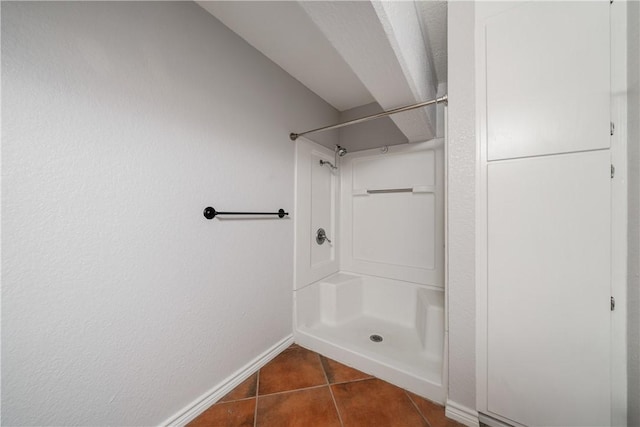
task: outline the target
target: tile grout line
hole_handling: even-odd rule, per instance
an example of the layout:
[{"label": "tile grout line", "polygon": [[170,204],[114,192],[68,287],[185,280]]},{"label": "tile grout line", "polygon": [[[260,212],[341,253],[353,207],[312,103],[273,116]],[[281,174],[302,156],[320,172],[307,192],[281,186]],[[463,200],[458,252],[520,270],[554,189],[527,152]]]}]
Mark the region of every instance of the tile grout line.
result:
[{"label": "tile grout line", "polygon": [[334,404],[335,409],[338,416],[339,421],[341,426],[344,427],[344,425],[339,408],[338,407],[332,388],[330,383],[328,386],[332,400]]},{"label": "tile grout line", "polygon": [[[305,391],[314,389],[319,388],[330,385],[339,385],[370,380],[378,379],[374,377],[369,377],[371,378],[366,378],[349,381],[338,382],[331,384],[322,384],[313,386],[303,387],[297,389],[285,390],[277,392],[262,394],[261,397],[265,397],[277,395],[281,394],[285,394],[300,391]],[[237,399],[240,400],[245,400],[250,398],[246,398],[244,399]]]},{"label": "tile grout line", "polygon": [[250,396],[252,397],[247,397],[243,398],[230,400],[226,401],[219,401],[210,406],[210,407],[218,405],[222,405],[225,404],[238,402],[247,400],[254,399],[257,397],[255,396]]},{"label": "tile grout line", "polygon": [[322,369],[327,382],[328,388],[338,417],[341,427],[344,427],[344,425],[334,394],[333,395],[332,385],[329,380],[328,377],[325,366],[322,362],[321,354],[317,354]]},{"label": "tile grout line", "polygon": [[[378,379],[380,378],[375,377],[371,376],[373,377],[363,378],[348,381],[334,382],[333,385],[338,385],[356,382],[360,382],[369,380]],[[382,381],[384,381],[383,379]]]},{"label": "tile grout line", "polygon": [[404,390],[405,394],[408,398],[420,416],[424,419],[427,424],[428,427],[431,427],[431,423],[429,421],[426,417],[418,407],[414,400],[411,397],[407,391],[408,390]]},{"label": "tile grout line", "polygon": [[258,405],[259,389],[260,373],[261,369],[259,369],[257,373],[256,384],[255,400],[254,417],[254,427],[257,427],[257,421]]},{"label": "tile grout line", "polygon": [[[276,392],[261,394],[263,395],[259,395],[263,397],[271,396],[299,391],[304,391],[318,388],[323,387],[329,385],[339,385],[370,380],[376,379],[378,378],[372,377],[371,378],[355,379],[357,380],[337,382],[330,384],[329,383],[312,386],[297,388],[298,389],[285,390]],[[239,400],[245,400],[250,398],[245,398],[243,399],[236,399]]]},{"label": "tile grout line", "polygon": [[269,397],[277,395],[291,393],[301,391],[306,391],[323,387],[327,386],[329,384],[322,384],[320,385],[312,386],[295,389],[290,390],[286,390],[278,392],[270,393],[261,395],[261,397]]}]

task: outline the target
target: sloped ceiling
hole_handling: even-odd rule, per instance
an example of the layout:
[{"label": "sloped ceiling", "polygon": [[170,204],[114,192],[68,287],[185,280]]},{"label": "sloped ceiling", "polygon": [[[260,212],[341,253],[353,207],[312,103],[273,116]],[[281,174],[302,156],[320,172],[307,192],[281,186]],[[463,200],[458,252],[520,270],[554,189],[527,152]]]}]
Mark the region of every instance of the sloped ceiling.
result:
[{"label": "sloped ceiling", "polygon": [[[385,110],[434,98],[439,86],[446,82],[446,1],[434,1],[413,2],[347,1],[254,1],[242,2],[220,1],[197,1],[201,6],[294,77],[337,109],[343,111],[376,102]],[[390,116],[392,120],[410,142],[425,140],[435,137],[436,120],[434,107]]]},{"label": "sloped ceiling", "polygon": [[328,40],[323,36],[297,1],[199,1],[198,3],[246,41],[338,110],[342,111],[373,102],[374,98]]}]

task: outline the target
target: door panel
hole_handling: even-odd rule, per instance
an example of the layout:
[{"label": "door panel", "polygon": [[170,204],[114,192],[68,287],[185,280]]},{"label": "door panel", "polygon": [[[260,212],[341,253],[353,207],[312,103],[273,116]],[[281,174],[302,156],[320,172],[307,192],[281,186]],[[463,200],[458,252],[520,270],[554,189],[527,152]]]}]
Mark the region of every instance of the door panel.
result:
[{"label": "door panel", "polygon": [[610,96],[609,43],[609,1],[582,2],[531,2],[499,14],[486,22],[486,49],[488,160],[494,160],[598,149],[609,147]]},{"label": "door panel", "polygon": [[610,173],[609,149],[589,152],[494,162],[488,166],[488,410],[522,424],[543,426],[605,426],[610,424]]}]

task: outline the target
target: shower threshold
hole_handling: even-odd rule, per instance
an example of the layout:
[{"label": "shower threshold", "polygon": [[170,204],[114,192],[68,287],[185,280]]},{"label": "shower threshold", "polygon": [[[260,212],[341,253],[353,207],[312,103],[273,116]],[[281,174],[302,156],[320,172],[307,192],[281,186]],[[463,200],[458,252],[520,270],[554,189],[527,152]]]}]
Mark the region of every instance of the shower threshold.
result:
[{"label": "shower threshold", "polygon": [[[296,341],[301,345],[339,361],[435,401],[444,403],[444,396],[442,392],[442,359],[423,351],[420,339],[414,328],[405,326],[369,316],[360,316],[335,325],[318,322],[312,326],[299,328],[296,335]],[[378,342],[371,340],[371,335],[379,335],[384,339]]]}]

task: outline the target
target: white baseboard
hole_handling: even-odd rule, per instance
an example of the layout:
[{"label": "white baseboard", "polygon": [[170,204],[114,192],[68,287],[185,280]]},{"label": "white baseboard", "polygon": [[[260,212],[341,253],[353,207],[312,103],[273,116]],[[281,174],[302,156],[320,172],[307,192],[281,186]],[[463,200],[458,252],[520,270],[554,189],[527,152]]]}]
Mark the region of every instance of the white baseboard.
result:
[{"label": "white baseboard", "polygon": [[514,427],[514,425],[505,422],[496,418],[489,416],[485,414],[479,413],[479,420],[484,424],[491,427]]},{"label": "white baseboard", "polygon": [[293,336],[289,335],[253,360],[218,384],[161,424],[163,426],[184,426],[194,419],[221,398],[273,359],[293,343]]},{"label": "white baseboard", "polygon": [[477,411],[462,405],[450,400],[446,400],[446,406],[445,415],[449,418],[470,427],[479,427],[479,416]]}]

